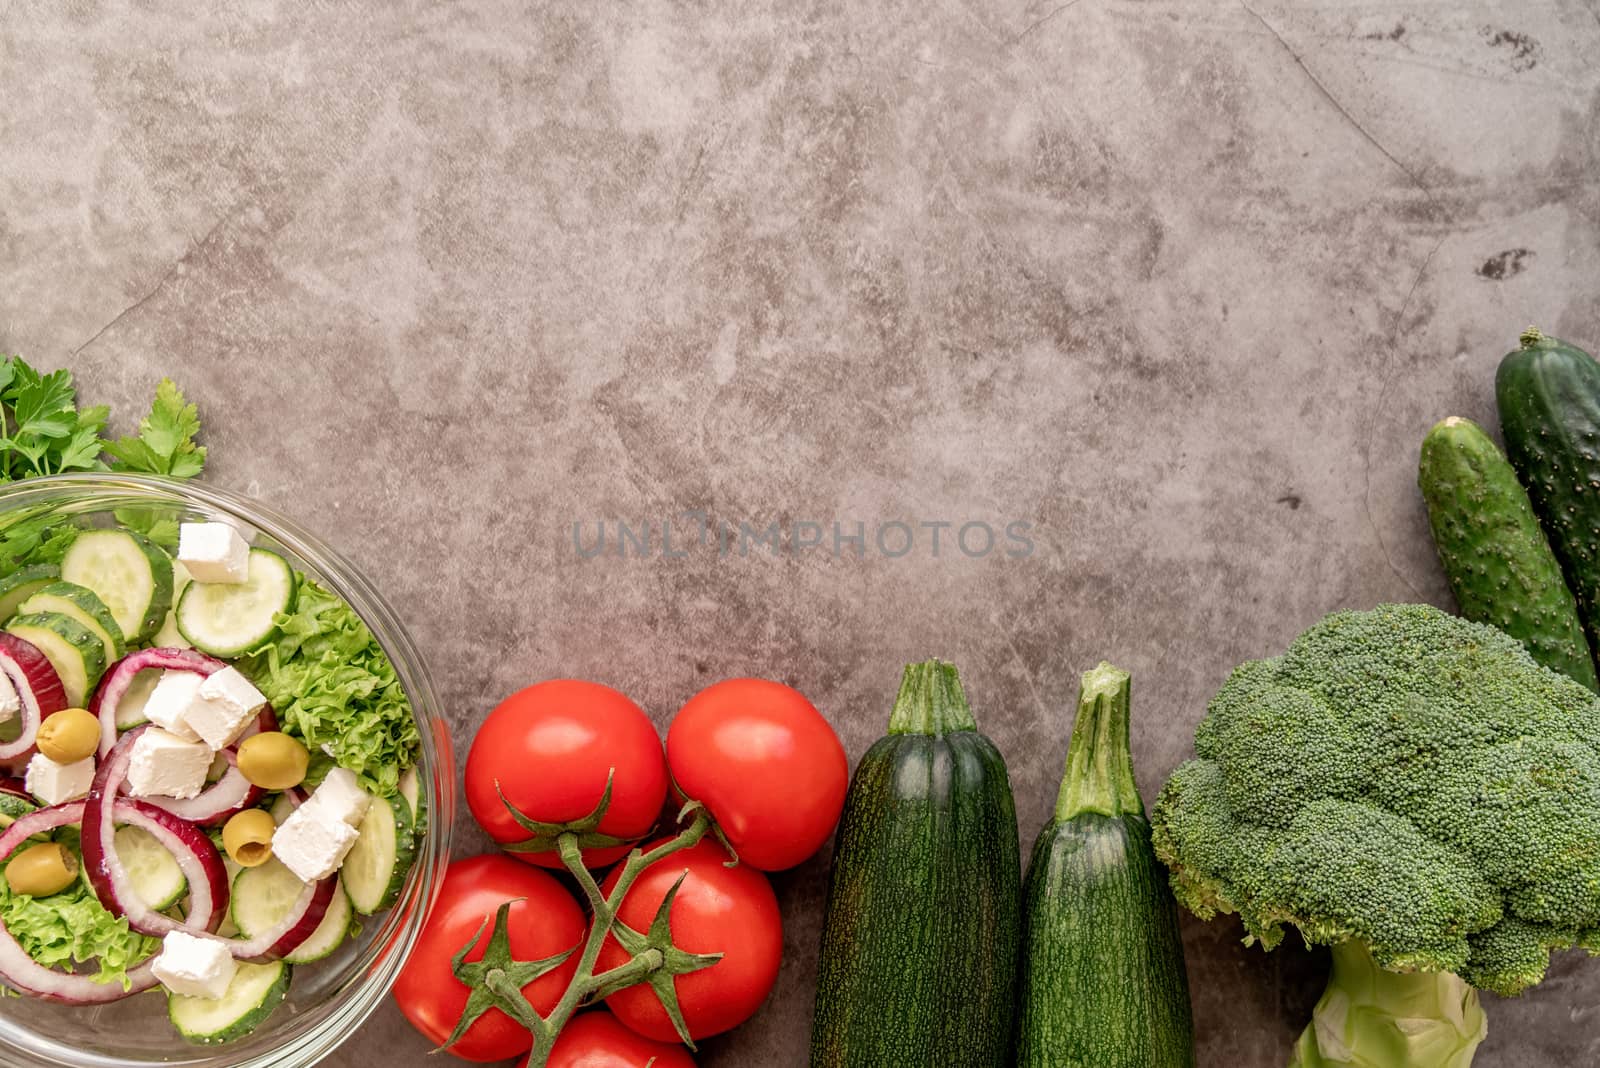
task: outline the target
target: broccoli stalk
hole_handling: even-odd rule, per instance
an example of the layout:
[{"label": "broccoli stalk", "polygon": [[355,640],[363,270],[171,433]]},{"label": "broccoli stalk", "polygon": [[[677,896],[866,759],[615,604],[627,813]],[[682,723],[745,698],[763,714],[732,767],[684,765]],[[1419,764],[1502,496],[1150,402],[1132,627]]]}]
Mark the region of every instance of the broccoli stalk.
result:
[{"label": "broccoli stalk", "polygon": [[1378,967],[1366,942],[1349,940],[1333,947],[1329,983],[1296,1047],[1290,1068],[1392,1068],[1398,1064],[1414,1068],[1469,1068],[1478,1045],[1486,1035],[1487,1021],[1476,991],[1451,972],[1399,973]]},{"label": "broccoli stalk", "polygon": [[1331,984],[1296,1052],[1296,1067],[1467,1068],[1484,1030],[1474,988],[1511,996],[1542,981],[1553,949],[1600,947],[1600,700],[1583,686],[1534,662],[1520,643],[1497,630],[1420,605],[1386,605],[1373,611],[1335,613],[1306,631],[1280,657],[1243,664],[1215,696],[1195,734],[1196,757],[1173,772],[1151,814],[1152,841],[1180,903],[1203,919],[1228,911],[1240,915],[1249,940],[1271,951],[1294,926],[1308,943],[1335,946]]}]

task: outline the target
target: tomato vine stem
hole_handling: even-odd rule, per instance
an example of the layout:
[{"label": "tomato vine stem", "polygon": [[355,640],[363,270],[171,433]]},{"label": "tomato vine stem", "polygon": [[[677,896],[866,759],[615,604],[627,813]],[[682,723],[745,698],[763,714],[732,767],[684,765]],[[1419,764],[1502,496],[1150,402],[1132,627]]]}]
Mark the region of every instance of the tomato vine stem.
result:
[{"label": "tomato vine stem", "polygon": [[[499,1007],[534,1037],[525,1068],[545,1068],[554,1045],[563,1028],[580,1009],[640,982],[651,985],[686,1046],[695,1049],[676,999],[674,977],[711,966],[722,954],[692,954],[671,944],[669,914],[683,876],[670,888],[647,932],[634,931],[616,918],[622,903],[641,873],[676,852],[693,847],[714,830],[714,822],[699,802],[688,802],[678,814],[679,834],[647,851],[635,845],[624,861],[609,896],[584,864],[582,851],[594,836],[610,800],[610,778],[596,810],[581,820],[560,827],[534,823],[501,798],[520,823],[553,845],[586,897],[593,918],[584,941],[561,954],[538,961],[523,962],[513,959],[508,941],[509,901],[499,907],[482,961],[469,962],[464,958],[484,940],[488,919],[453,961],[453,974],[474,991],[455,1030],[441,1048],[452,1046],[488,1009]],[[564,964],[576,950],[579,954],[576,969],[560,999],[547,1015],[540,1015],[522,994],[521,987]],[[594,970],[606,938],[613,937],[632,955],[628,962],[597,974]]]}]

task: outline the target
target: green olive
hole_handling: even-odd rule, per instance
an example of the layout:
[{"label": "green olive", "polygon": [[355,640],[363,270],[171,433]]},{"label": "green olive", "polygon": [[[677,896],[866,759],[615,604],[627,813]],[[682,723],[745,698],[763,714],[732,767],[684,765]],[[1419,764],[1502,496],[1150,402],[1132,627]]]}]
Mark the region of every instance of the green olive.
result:
[{"label": "green olive", "polygon": [[79,863],[72,852],[59,843],[41,843],[29,847],[10,860],[5,869],[5,876],[12,893],[40,897],[53,895],[67,888],[78,877]]},{"label": "green olive", "polygon": [[56,712],[45,719],[38,729],[36,741],[38,750],[51,760],[59,764],[73,764],[92,756],[97,752],[101,739],[101,725],[96,716],[81,708],[69,708]]},{"label": "green olive", "polygon": [[235,862],[246,868],[260,866],[272,856],[271,842],[276,825],[269,812],[259,809],[249,809],[232,816],[223,827],[222,835],[224,847]]},{"label": "green olive", "polygon": [[301,784],[306,776],[309,760],[308,750],[300,741],[281,732],[263,732],[250,737],[240,744],[237,753],[238,770],[253,784],[267,790],[285,790]]}]

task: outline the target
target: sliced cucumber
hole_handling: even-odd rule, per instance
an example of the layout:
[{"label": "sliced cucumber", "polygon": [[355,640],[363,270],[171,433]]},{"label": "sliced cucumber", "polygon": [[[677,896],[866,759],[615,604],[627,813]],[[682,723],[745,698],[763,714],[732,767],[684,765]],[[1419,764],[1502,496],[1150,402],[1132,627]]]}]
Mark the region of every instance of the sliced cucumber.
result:
[{"label": "sliced cucumber", "polygon": [[4,629],[40,648],[61,679],[69,707],[82,707],[88,694],[101,677],[107,664],[104,647],[99,636],[73,618],[59,613],[48,612],[16,616]]},{"label": "sliced cucumber", "polygon": [[127,730],[147,722],[145,707],[163,672],[161,668],[147,668],[136,673],[120,701],[115,716],[115,725],[120,730]]},{"label": "sliced cucumber", "polygon": [[281,825],[295,809],[295,805],[287,793],[279,793],[270,808],[269,813],[277,825]]},{"label": "sliced cucumber", "polygon": [[350,902],[341,882],[336,887],[334,896],[322,921],[313,933],[299,946],[284,956],[284,960],[292,964],[305,964],[320,960],[328,956],[342,944],[349,932],[352,912]]},{"label": "sliced cucumber", "polygon": [[133,826],[122,826],[115,831],[114,842],[118,857],[129,876],[133,889],[147,905],[158,912],[174,906],[187,891],[187,882],[173,855],[146,830]]},{"label": "sliced cucumber", "polygon": [[43,612],[57,612],[74,619],[96,634],[102,642],[107,663],[120,659],[126,652],[123,632],[104,603],[91,589],[69,582],[59,581],[44,586],[21,603],[17,610],[19,614],[31,614]]},{"label": "sliced cucumber", "polygon": [[0,621],[7,620],[16,613],[21,602],[42,588],[60,579],[60,568],[51,564],[38,564],[18,569],[0,580]]},{"label": "sliced cucumber", "polygon": [[127,641],[137,644],[156,632],[171,605],[173,585],[172,560],[162,549],[142,536],[127,530],[110,529],[86,531],[78,536],[62,560],[61,574],[64,579],[93,590],[110,610]]},{"label": "sliced cucumber", "polygon": [[284,999],[288,990],[291,968],[280,960],[264,964],[239,962],[236,975],[221,998],[211,999],[168,994],[169,1017],[181,1035],[188,1041],[201,1044],[216,1044],[231,1041],[247,1035],[267,1019]]},{"label": "sliced cucumber", "polygon": [[414,839],[420,839],[424,836],[427,825],[426,814],[426,800],[421,791],[419,769],[414,766],[402,773],[398,785],[399,795],[405,799],[411,810]]},{"label": "sliced cucumber", "polygon": [[415,844],[410,806],[403,797],[396,795],[388,798],[374,798],[358,830],[359,836],[347,856],[340,872],[355,911],[363,915],[370,915],[390,906],[397,900],[415,855]]},{"label": "sliced cucumber", "polygon": [[182,635],[199,650],[221,658],[235,656],[256,645],[273,633],[278,615],[292,609],[295,590],[294,571],[283,557],[265,549],[250,549],[246,582],[234,584],[192,582],[185,591],[176,610],[177,625]]},{"label": "sliced cucumber", "polygon": [[173,560],[173,607],[166,614],[160,627],[150,639],[150,645],[161,648],[188,648],[192,646],[179,630],[176,619],[176,606],[181,599],[183,593],[192,580],[190,574],[181,562]]},{"label": "sliced cucumber", "polygon": [[[230,889],[230,904],[232,899],[232,889],[238,877],[245,869],[240,865],[224,850],[219,850],[225,868]],[[230,908],[229,912],[223,916],[216,933],[219,937],[228,938],[237,937],[240,933],[238,927],[233,921]]]},{"label": "sliced cucumber", "polygon": [[246,939],[256,936],[282,921],[288,915],[304,889],[306,885],[278,859],[272,857],[259,866],[242,869],[233,882],[229,915]]}]

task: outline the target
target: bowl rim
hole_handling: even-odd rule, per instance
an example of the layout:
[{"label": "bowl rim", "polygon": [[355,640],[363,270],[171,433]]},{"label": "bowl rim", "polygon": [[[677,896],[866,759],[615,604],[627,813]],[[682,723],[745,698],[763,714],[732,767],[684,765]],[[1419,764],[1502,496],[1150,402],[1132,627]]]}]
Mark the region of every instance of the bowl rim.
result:
[{"label": "bowl rim", "polygon": [[[15,1068],[69,1065],[73,1068],[143,1068],[154,1063],[186,1068],[308,1068],[329,1056],[382,1005],[412,949],[437,898],[448,862],[456,807],[455,762],[448,721],[442,714],[430,670],[405,625],[357,566],[295,520],[248,497],[198,481],[111,472],[74,472],[32,478],[0,487],[0,531],[8,514],[24,508],[59,506],[71,499],[78,514],[146,503],[168,503],[236,521],[267,536],[304,562],[320,583],[346,601],[368,627],[390,659],[417,720],[421,745],[419,781],[428,794],[427,824],[410,881],[412,888],[383,917],[383,924],[362,957],[351,964],[352,976],[334,996],[335,1006],[320,1022],[270,1048],[240,1058],[228,1057],[228,1047],[181,1046],[197,1053],[195,1057],[151,1061],[106,1057],[60,1044],[54,1052],[73,1055],[70,1060],[18,1047],[0,1032],[0,1049],[25,1057]],[[108,498],[104,506],[82,505],[97,496]]]}]

